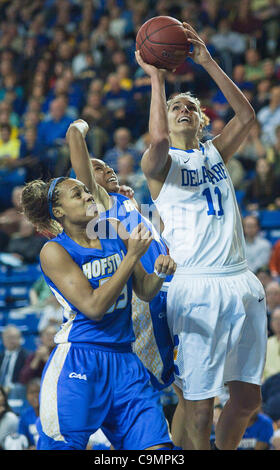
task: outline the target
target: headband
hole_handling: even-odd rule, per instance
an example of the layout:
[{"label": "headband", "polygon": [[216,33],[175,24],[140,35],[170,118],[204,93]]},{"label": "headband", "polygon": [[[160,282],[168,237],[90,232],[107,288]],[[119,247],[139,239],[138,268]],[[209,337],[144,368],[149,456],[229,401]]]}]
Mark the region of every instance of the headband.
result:
[{"label": "headband", "polygon": [[56,186],[60,181],[64,179],[64,177],[57,177],[59,178],[55,178],[51,183],[49,188],[47,197],[49,213],[51,218],[55,220],[57,220],[56,219],[53,213],[52,202],[53,194]]}]

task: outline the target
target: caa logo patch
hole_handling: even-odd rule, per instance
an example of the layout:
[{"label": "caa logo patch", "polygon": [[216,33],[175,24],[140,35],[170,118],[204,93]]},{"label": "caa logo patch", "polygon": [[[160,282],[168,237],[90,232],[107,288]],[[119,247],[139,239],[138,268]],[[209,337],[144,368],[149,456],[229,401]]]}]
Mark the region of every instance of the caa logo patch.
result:
[{"label": "caa logo patch", "polygon": [[76,378],[78,379],[87,381],[87,377],[86,374],[82,374],[73,372],[69,374],[69,378]]}]

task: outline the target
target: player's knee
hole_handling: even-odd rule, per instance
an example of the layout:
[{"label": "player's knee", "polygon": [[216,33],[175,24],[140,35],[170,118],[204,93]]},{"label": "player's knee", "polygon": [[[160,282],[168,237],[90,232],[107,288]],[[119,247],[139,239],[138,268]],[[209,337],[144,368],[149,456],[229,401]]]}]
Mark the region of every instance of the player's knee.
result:
[{"label": "player's knee", "polygon": [[255,412],[260,408],[261,404],[261,395],[257,390],[256,392],[249,395],[249,394],[240,395],[234,398],[233,403],[236,411],[239,415],[248,416]]},{"label": "player's knee", "polygon": [[211,425],[212,421],[212,414],[210,410],[206,407],[198,410],[197,411],[194,417],[193,423],[195,430],[198,434],[203,434],[207,431],[208,431]]}]

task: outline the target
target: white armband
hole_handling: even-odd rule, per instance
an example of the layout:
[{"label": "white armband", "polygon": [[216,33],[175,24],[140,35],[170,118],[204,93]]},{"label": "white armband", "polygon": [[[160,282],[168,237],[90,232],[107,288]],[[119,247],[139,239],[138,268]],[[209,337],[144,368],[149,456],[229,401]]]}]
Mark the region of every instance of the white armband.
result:
[{"label": "white armband", "polygon": [[70,127],[74,127],[78,129],[81,134],[82,134],[84,138],[86,134],[89,128],[89,127],[86,121],[82,120],[78,121],[80,122],[75,122],[70,125]]}]

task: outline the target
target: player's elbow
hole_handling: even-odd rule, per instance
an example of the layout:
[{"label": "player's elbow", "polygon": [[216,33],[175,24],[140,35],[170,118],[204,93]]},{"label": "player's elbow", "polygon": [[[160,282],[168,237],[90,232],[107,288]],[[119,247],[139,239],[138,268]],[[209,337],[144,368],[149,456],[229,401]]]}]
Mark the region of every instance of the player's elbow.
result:
[{"label": "player's elbow", "polygon": [[242,115],[242,125],[247,127],[250,128],[251,128],[256,121],[256,114],[254,110],[250,104],[250,106],[247,111],[247,112]]},{"label": "player's elbow", "polygon": [[94,321],[100,322],[103,318],[105,310],[101,307],[103,306],[96,302],[87,302],[87,304],[83,310],[84,315],[85,315],[90,319]]},{"label": "player's elbow", "polygon": [[164,133],[161,134],[151,135],[150,146],[150,150],[167,151],[168,151],[170,143],[168,134]]}]

